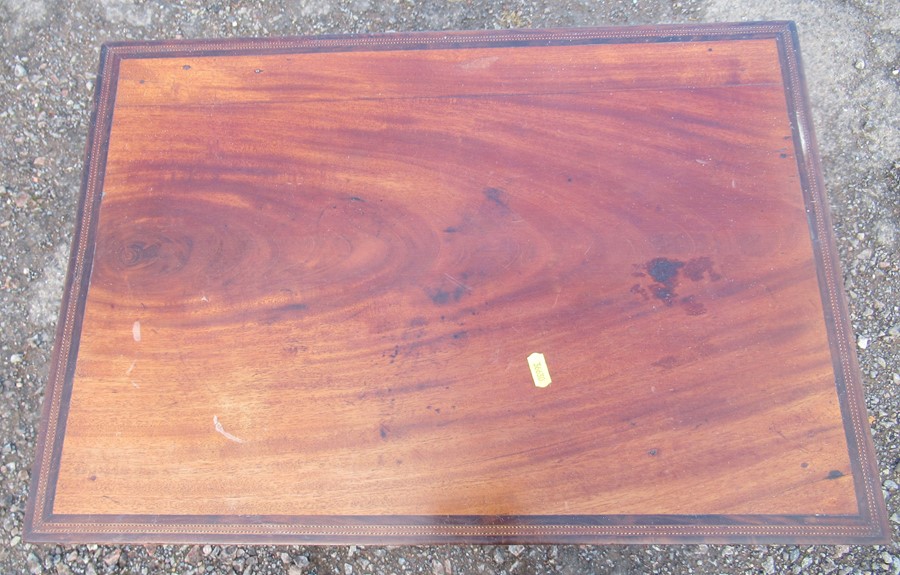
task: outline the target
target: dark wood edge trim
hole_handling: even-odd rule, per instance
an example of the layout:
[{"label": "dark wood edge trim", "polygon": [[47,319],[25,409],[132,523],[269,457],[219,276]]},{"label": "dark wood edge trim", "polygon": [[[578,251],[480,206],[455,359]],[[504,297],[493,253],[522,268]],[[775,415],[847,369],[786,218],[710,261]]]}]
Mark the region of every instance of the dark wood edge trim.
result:
[{"label": "dark wood edge trim", "polygon": [[869,429],[863,389],[843,283],[840,264],[812,121],[796,26],[792,22],[779,40],[779,48],[783,66],[787,104],[792,125],[797,163],[807,209],[810,237],[815,258],[827,332],[833,361],[836,388],[841,409],[860,515],[882,536],[881,542],[889,541],[891,533],[880,485],[877,480],[879,476],[872,437]]},{"label": "dark wood edge trim", "polygon": [[329,51],[370,51],[420,49],[447,49],[481,47],[542,46],[558,44],[619,43],[771,38],[781,35],[790,23],[785,21],[711,24],[673,24],[653,26],[524,29],[509,30],[441,31],[346,35],[302,36],[278,38],[252,38],[108,42],[103,46],[121,58],[147,58],[231,54],[268,54]]},{"label": "dark wood edge trim", "polygon": [[[289,521],[260,521],[250,524],[213,522],[200,524],[197,517],[188,517],[192,523],[169,523],[164,517],[154,517],[152,523],[115,522],[87,524],[63,522],[45,525],[45,530],[35,534],[34,541],[97,542],[197,542],[290,543],[305,542],[322,544],[363,542],[396,543],[485,543],[501,541],[538,543],[559,542],[603,543],[624,542],[742,542],[753,543],[790,541],[796,543],[877,543],[883,540],[867,525],[805,525],[801,524],[765,525],[759,523],[770,519],[796,521],[801,518],[786,516],[751,516],[754,523],[736,524],[733,518],[723,517],[724,522],[703,523],[705,517],[683,516],[603,516],[584,524],[577,524],[565,517],[548,517],[549,523],[535,523],[535,517],[526,518],[530,523],[518,523],[518,517],[489,518],[436,516],[432,517],[331,517],[303,523]],[[485,519],[499,519],[499,524],[484,524]],[[656,519],[664,519],[663,524],[649,524]],[[623,521],[611,525],[607,521]]]},{"label": "dark wood edge trim", "polygon": [[85,154],[85,165],[64,293],[57,325],[57,332],[48,381],[45,391],[35,459],[33,465],[23,533],[26,540],[32,540],[52,514],[52,507],[62,450],[68,406],[71,396],[81,325],[90,279],[97,219],[99,211],[118,72],[119,57],[102,47],[91,117],[91,126]]},{"label": "dark wood edge trim", "polygon": [[237,529],[249,526],[271,525],[334,528],[340,527],[399,526],[422,528],[428,527],[505,529],[562,526],[581,528],[643,527],[658,528],[669,526],[677,528],[720,526],[739,528],[763,529],[771,527],[777,530],[790,529],[805,526],[820,530],[838,527],[857,532],[865,530],[868,526],[864,519],[856,515],[776,515],[772,514],[710,515],[611,514],[606,515],[344,515],[120,515],[78,514],[54,514],[48,523],[59,525],[113,525],[117,526],[214,525],[224,529]]},{"label": "dark wood edge trim", "polygon": [[[870,436],[858,421],[865,409],[852,342],[847,334],[848,316],[840,282],[837,260],[808,113],[808,105],[797,53],[796,30],[791,22],[648,26],[642,27],[422,33],[258,39],[108,43],[102,51],[75,234],[45,400],[25,519],[25,539],[34,542],[151,542],[320,543],[548,543],[684,542],[776,543],[884,543],[890,539],[881,493],[874,483],[877,473]],[[817,259],[824,267],[823,302],[830,302],[829,332],[839,329],[833,351],[842,361],[838,386],[846,379],[849,389],[839,392],[843,414],[849,414],[848,439],[860,448],[862,461],[853,458],[855,486],[858,470],[866,489],[860,516],[701,516],[461,517],[366,517],[367,524],[358,524],[359,518],[337,516],[316,520],[300,517],[220,516],[64,516],[51,513],[76,359],[80,323],[89,284],[93,247],[120,60],[129,58],[228,53],[277,53],[287,51],[423,49],[612,42],[656,42],[771,37],[779,41],[782,60],[786,65],[786,94],[795,129],[795,145],[808,204],[813,206],[810,223]]]}]

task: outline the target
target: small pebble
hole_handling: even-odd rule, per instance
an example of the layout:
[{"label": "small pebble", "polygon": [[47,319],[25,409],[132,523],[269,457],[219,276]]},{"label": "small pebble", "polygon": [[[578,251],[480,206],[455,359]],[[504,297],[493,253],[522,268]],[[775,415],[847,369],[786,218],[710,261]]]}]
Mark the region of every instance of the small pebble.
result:
[{"label": "small pebble", "polygon": [[866,350],[869,344],[869,340],[868,337],[863,336],[859,336],[858,339],[857,343],[859,348],[864,350],[865,348]]},{"label": "small pebble", "polygon": [[108,566],[112,566],[118,562],[121,555],[121,549],[115,549],[107,555],[104,559],[104,563]]}]

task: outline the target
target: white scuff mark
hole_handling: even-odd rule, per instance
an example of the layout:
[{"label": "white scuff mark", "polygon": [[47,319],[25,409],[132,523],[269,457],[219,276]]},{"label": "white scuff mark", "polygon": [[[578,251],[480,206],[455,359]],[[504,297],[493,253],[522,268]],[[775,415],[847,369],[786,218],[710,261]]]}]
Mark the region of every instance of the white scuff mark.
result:
[{"label": "white scuff mark", "polygon": [[138,383],[134,380],[131,380],[131,384],[134,388],[138,388],[140,387]]},{"label": "white scuff mark", "polygon": [[135,321],[133,325],[132,331],[133,337],[135,342],[141,342],[141,328],[140,321]]},{"label": "white scuff mark", "polygon": [[125,373],[126,376],[131,374],[134,369],[136,365],[136,360],[133,360]]},{"label": "white scuff mark", "polygon": [[736,183],[735,179],[732,179],[731,182],[731,186],[734,190],[736,187]]},{"label": "white scuff mark", "polygon": [[495,62],[499,60],[499,57],[493,56],[495,57],[487,57],[479,58],[465,62],[459,64],[459,67],[464,70],[483,70],[491,67]]},{"label": "white scuff mark", "polygon": [[213,420],[215,430],[229,440],[238,443],[243,443],[243,440],[225,431],[222,425],[218,419],[217,415],[214,415]]},{"label": "white scuff mark", "polygon": [[209,301],[208,297],[206,295],[202,295],[200,299],[201,302],[208,303]]}]

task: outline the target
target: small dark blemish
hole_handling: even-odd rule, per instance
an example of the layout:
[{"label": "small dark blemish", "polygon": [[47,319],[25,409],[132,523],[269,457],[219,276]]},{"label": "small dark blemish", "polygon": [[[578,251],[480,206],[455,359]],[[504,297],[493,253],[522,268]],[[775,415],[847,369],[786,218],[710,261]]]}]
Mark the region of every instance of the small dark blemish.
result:
[{"label": "small dark blemish", "polygon": [[444,232],[447,233],[455,233],[459,230],[455,227],[451,227],[444,228]]},{"label": "small dark blemish", "polygon": [[651,449],[647,452],[649,456],[654,457],[658,454],[658,450],[654,448],[655,449]]},{"label": "small dark blemish", "polygon": [[826,479],[830,480],[834,480],[843,477],[844,475],[841,471],[837,470],[831,470],[828,474],[826,478]]},{"label": "small dark blemish", "polygon": [[683,270],[685,275],[691,280],[696,282],[702,280],[706,273],[708,278],[713,281],[718,281],[722,277],[714,271],[713,263],[709,257],[699,257],[691,260],[686,263]]},{"label": "small dark blemish", "polygon": [[436,414],[440,414],[441,410],[440,408],[435,408],[434,410]]},{"label": "small dark blemish", "polygon": [[390,356],[390,357],[392,360],[398,356],[400,351],[399,346],[395,346]]},{"label": "small dark blemish", "polygon": [[308,305],[301,303],[294,303],[292,304],[288,304],[279,308],[278,307],[278,311],[284,312],[297,311],[305,311],[308,309]]},{"label": "small dark blemish", "polygon": [[484,196],[489,200],[504,209],[509,209],[509,208],[505,199],[506,193],[501,189],[491,187],[487,188],[483,192]]},{"label": "small dark blemish", "polygon": [[779,156],[783,159],[788,158],[788,154],[784,153],[780,153]]},{"label": "small dark blemish", "polygon": [[573,179],[570,175],[568,178],[567,176],[567,182],[571,183],[572,181],[573,183]]},{"label": "small dark blemish", "polygon": [[708,48],[707,51],[709,52],[713,52],[713,48]]},{"label": "small dark blemish", "polygon": [[684,308],[687,314],[691,316],[697,316],[704,315],[707,311],[703,304],[695,300],[694,296],[688,296],[681,299],[681,304]]},{"label": "small dark blemish", "polygon": [[451,294],[443,289],[439,289],[430,294],[432,302],[437,305],[442,305],[448,303],[450,299]]},{"label": "small dark blemish", "polygon": [[140,79],[139,82],[139,84],[144,84],[145,82],[145,80],[144,79]]},{"label": "small dark blemish", "polygon": [[672,283],[676,280],[679,269],[684,266],[683,262],[675,260],[670,260],[666,258],[656,258],[647,263],[646,268],[647,271],[655,281],[661,284],[667,284]]},{"label": "small dark blemish", "polygon": [[672,288],[664,285],[656,284],[650,286],[653,296],[662,301],[668,306],[672,306],[676,295]]},{"label": "small dark blemish", "polygon": [[88,478],[89,481],[93,481],[92,482],[97,480],[97,476],[95,475],[90,475]]},{"label": "small dark blemish", "polygon": [[454,340],[458,340],[466,338],[468,336],[467,331],[460,331],[453,334],[452,333],[452,337]]},{"label": "small dark blemish", "polygon": [[442,288],[432,291],[429,296],[435,305],[441,305],[449,303],[450,301],[457,302],[462,298],[466,291],[463,286],[456,286],[452,292],[446,290]]},{"label": "small dark blemish", "polygon": [[678,363],[678,359],[674,356],[666,356],[656,361],[652,365],[665,369],[671,369],[675,367]]},{"label": "small dark blemish", "polygon": [[183,65],[182,69],[185,70],[190,70],[191,68],[191,66],[189,65]]},{"label": "small dark blemish", "polygon": [[263,72],[263,70],[258,68],[254,70],[254,73],[259,74]]},{"label": "small dark blemish", "polygon": [[427,325],[428,322],[426,318],[420,316],[411,319],[409,323],[410,327],[421,327]]},{"label": "small dark blemish", "polygon": [[396,459],[395,462],[398,466],[403,464],[403,461],[400,459]]},{"label": "small dark blemish", "polygon": [[801,468],[805,468],[804,469],[808,468],[809,464],[806,462],[802,462],[801,464]]},{"label": "small dark blemish", "polygon": [[629,290],[631,294],[641,295],[644,300],[649,300],[649,296],[644,288],[639,284],[634,284]]},{"label": "small dark blemish", "polygon": [[350,196],[349,200],[355,202],[365,202],[365,200],[357,196]]},{"label": "small dark blemish", "polygon": [[387,428],[386,424],[382,423],[380,426],[379,431],[380,436],[382,439],[386,439],[388,435],[389,431],[388,426]]}]

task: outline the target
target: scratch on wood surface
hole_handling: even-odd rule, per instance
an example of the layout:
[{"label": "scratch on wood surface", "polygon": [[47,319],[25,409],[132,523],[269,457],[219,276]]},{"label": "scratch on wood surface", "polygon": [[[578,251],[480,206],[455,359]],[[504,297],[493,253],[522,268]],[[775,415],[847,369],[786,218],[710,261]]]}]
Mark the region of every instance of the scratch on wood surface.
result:
[{"label": "scratch on wood surface", "polygon": [[457,280],[453,277],[446,273],[444,273],[444,276],[453,283],[462,288],[470,292],[473,290],[468,286]]},{"label": "scratch on wood surface", "polygon": [[222,425],[218,419],[217,415],[214,415],[213,420],[215,430],[229,440],[238,443],[243,443],[243,440],[225,431]]},{"label": "scratch on wood surface", "polygon": [[135,342],[141,342],[141,328],[140,321],[135,321],[133,325],[132,331],[133,337]]},{"label": "scratch on wood surface", "polygon": [[133,360],[125,373],[126,376],[131,374],[134,369],[136,365],[136,360]]}]

